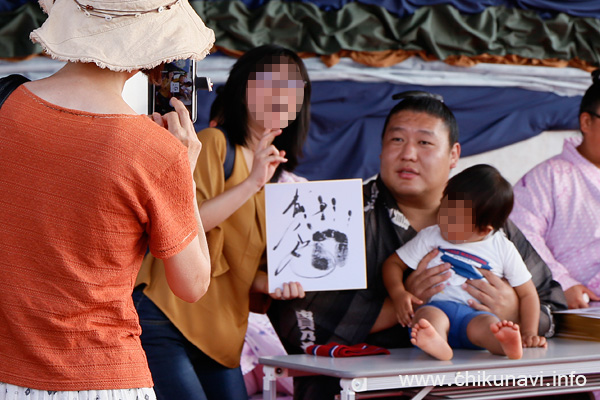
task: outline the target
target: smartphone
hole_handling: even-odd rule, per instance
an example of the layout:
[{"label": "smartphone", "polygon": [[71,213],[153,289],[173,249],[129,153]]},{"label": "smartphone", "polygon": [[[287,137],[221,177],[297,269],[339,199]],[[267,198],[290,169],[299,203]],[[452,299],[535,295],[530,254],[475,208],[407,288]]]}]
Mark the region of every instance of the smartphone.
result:
[{"label": "smartphone", "polygon": [[204,77],[200,78],[196,78],[196,61],[187,59],[185,60],[179,60],[169,63],[165,63],[160,74],[160,85],[149,84],[149,114],[156,112],[164,114],[174,110],[169,103],[171,97],[175,97],[182,101],[188,110],[192,121],[195,122],[197,114],[197,98],[196,93],[198,89],[202,89],[212,91],[212,83],[209,78]]}]

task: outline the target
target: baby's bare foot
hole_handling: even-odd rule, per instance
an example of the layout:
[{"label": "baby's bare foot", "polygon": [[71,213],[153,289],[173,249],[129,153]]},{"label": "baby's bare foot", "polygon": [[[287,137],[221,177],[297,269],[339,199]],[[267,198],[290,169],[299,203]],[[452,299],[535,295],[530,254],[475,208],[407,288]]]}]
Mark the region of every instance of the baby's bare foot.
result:
[{"label": "baby's bare foot", "polygon": [[421,319],[412,327],[411,338],[411,343],[424,351],[430,355],[440,360],[450,360],[453,356],[453,351],[445,339],[441,337],[432,325],[426,319]]},{"label": "baby's bare foot", "polygon": [[500,343],[503,350],[506,356],[511,359],[520,359],[523,353],[520,330],[518,325],[510,321],[504,320],[490,325],[490,329]]}]

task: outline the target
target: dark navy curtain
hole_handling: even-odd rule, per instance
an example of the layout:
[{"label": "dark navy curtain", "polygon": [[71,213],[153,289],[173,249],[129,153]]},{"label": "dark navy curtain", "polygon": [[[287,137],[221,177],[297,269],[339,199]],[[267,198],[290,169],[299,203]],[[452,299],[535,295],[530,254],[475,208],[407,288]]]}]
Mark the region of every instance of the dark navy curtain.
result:
[{"label": "dark navy curtain", "polygon": [[[326,11],[335,11],[350,3],[355,2],[382,7],[400,16],[405,16],[413,14],[417,8],[441,4],[447,4],[451,5],[461,12],[469,14],[479,13],[491,6],[503,6],[538,11],[544,16],[549,16],[558,13],[564,13],[574,16],[600,18],[600,1],[595,0],[470,0],[283,0],[290,2],[298,2],[311,3]],[[34,3],[38,0],[0,0],[0,12],[11,11],[28,2]],[[254,9],[266,4],[270,0],[236,0],[242,2],[250,9]],[[208,1],[232,1],[230,0],[204,0]]]},{"label": "dark navy curtain", "polygon": [[[574,16],[583,17],[600,18],[600,1],[596,0],[473,0],[283,0],[289,2],[296,2],[311,3],[326,11],[333,11],[341,9],[346,4],[355,2],[382,7],[395,14],[402,17],[413,14],[417,8],[441,4],[447,4],[451,5],[462,13],[471,14],[480,13],[488,7],[499,6],[538,11],[543,18],[548,18],[558,13],[564,13]],[[266,4],[270,0],[237,0],[242,2],[250,9],[254,9]],[[229,0],[204,0],[208,1],[231,1]]]},{"label": "dark navy curtain", "polygon": [[[578,110],[581,97],[564,97],[545,92],[538,92],[515,88],[469,87],[428,87],[346,81],[335,82],[321,81],[313,82],[312,115],[309,137],[304,149],[305,155],[296,171],[300,175],[313,180],[351,178],[367,178],[378,172],[381,137],[385,117],[395,103],[392,94],[408,90],[425,90],[441,94],[457,117],[463,156],[471,155],[498,148],[529,138],[547,130],[578,129]],[[215,93],[200,92],[199,97],[197,130],[208,126],[208,115]]]}]

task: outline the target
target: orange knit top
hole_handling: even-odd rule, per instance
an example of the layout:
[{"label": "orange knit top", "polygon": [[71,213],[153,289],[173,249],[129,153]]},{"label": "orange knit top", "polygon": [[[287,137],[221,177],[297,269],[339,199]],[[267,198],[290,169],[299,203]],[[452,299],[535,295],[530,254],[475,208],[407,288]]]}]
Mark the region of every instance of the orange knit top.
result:
[{"label": "orange knit top", "polygon": [[193,208],[193,186],[186,149],[172,135],[145,116],[95,114],[67,109],[48,103],[21,86],[9,97],[0,110],[0,279],[0,381],[34,389],[69,391],[152,387],[152,380],[139,339],[141,331],[131,295],[138,270],[148,244],[153,254],[167,258],[181,251],[197,234]]},{"label": "orange knit top", "polygon": [[[211,281],[207,293],[196,303],[187,303],[173,295],[166,280],[163,263],[150,255],[145,259],[138,277],[138,284],[147,283],[144,293],[152,300],[187,339],[212,359],[229,368],[238,367],[248,322],[250,290],[266,247],[264,190],[260,189],[226,220],[206,233],[211,259]],[[235,162],[231,176],[225,181],[223,164],[226,157],[227,147],[225,136],[219,129],[207,128],[197,134],[203,145],[194,174],[197,187],[196,196],[199,204],[220,194],[245,180],[250,175],[240,145],[236,146]]]}]

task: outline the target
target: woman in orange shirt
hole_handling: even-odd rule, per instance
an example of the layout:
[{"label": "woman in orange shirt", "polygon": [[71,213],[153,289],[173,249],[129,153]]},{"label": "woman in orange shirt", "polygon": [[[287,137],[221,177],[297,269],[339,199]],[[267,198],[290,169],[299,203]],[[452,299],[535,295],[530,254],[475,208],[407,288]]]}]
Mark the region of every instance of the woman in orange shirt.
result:
[{"label": "woman in orange shirt", "polygon": [[[48,15],[47,21],[30,35],[51,56],[67,63],[51,77],[21,85],[5,100],[0,111],[0,244],[2,256],[0,302],[0,399],[154,400],[153,384],[139,336],[142,330],[130,296],[146,247],[163,259],[170,289],[184,301],[196,301],[206,291],[209,280],[209,255],[196,203],[192,175],[201,147],[183,103],[173,100],[176,112],[154,116],[156,123],[145,115],[139,115],[122,99],[123,84],[139,70],[149,71],[167,61],[186,58],[204,59],[215,38],[185,0],[149,0],[109,2],[87,0],[84,5],[75,0],[40,1]],[[156,35],[166,30],[181,38],[173,48],[172,38]]]}]

